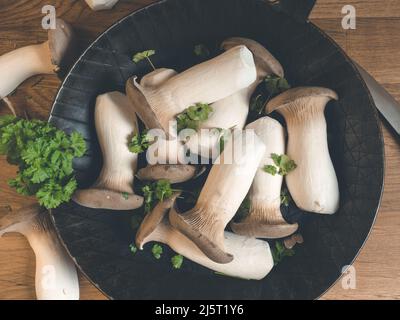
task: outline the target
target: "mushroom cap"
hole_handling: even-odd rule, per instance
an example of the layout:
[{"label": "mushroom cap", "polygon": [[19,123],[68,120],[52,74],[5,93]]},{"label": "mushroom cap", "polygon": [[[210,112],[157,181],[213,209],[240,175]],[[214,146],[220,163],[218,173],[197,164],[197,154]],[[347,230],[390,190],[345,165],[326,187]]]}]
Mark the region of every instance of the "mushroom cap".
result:
[{"label": "mushroom cap", "polygon": [[194,228],[187,220],[186,222],[185,216],[187,213],[182,215],[178,211],[178,209],[175,204],[170,210],[169,214],[169,218],[171,225],[178,229],[182,233],[194,242],[205,255],[213,261],[221,264],[225,264],[230,262],[234,259],[233,255],[228,253],[223,250],[221,244],[211,238],[212,236],[202,233],[198,230]]},{"label": "mushroom cap", "polygon": [[0,237],[5,233],[10,232],[17,231],[16,226],[21,223],[25,223],[34,218],[38,215],[46,210],[45,208],[41,207],[37,204],[32,205],[28,206],[16,211],[4,210],[0,210]]},{"label": "mushroom cap", "polygon": [[263,46],[259,43],[251,39],[239,37],[232,37],[224,40],[221,46],[224,50],[228,50],[236,46],[240,45],[244,45],[253,53],[254,59],[256,65],[257,71],[259,77],[265,77],[270,74],[274,74],[282,78],[284,77],[284,71],[282,66],[278,60]]},{"label": "mushroom cap", "polygon": [[163,201],[158,203],[151,212],[146,215],[139,228],[137,232],[135,241],[136,245],[139,249],[143,249],[143,245],[147,243],[146,239],[153,233],[162,222],[169,210],[174,204],[176,199],[180,194],[180,192],[176,192],[169,198]]},{"label": "mushroom cap", "polygon": [[164,128],[160,122],[159,122],[157,117],[153,110],[150,106],[143,92],[138,88],[142,88],[137,82],[137,76],[127,79],[126,88],[126,93],[129,98],[134,106],[136,110],[137,115],[143,122],[148,129],[152,129],[157,128],[162,129]]},{"label": "mushroom cap", "polygon": [[64,64],[64,60],[71,56],[71,50],[74,50],[75,38],[74,33],[72,27],[68,23],[61,19],[57,18],[56,21],[56,29],[49,29],[48,34],[49,45],[51,56],[51,60],[53,65],[60,68]]},{"label": "mushroom cap", "polygon": [[274,98],[268,102],[265,108],[268,114],[273,112],[273,111],[281,109],[286,107],[295,101],[301,99],[306,98],[321,97],[325,97],[331,99],[338,100],[338,96],[336,92],[330,89],[321,87],[296,87],[298,88],[293,88],[286,91]]},{"label": "mushroom cap", "polygon": [[143,197],[133,194],[123,194],[123,193],[110,190],[102,189],[90,188],[92,189],[79,190],[74,193],[72,200],[81,205],[87,207],[97,209],[122,210],[133,210],[138,208],[143,205]]},{"label": "mushroom cap", "polygon": [[290,224],[286,223],[278,224],[271,224],[263,223],[259,221],[252,221],[236,222],[231,221],[230,225],[234,233],[245,236],[258,238],[275,239],[283,238],[291,235],[298,230],[298,223]]},{"label": "mushroom cap", "polygon": [[197,172],[197,167],[190,165],[170,165],[168,164],[164,165],[161,164],[157,165],[151,165],[141,169],[138,171],[137,176],[140,180],[156,181],[162,179],[169,180],[172,184],[185,182],[195,177]]}]

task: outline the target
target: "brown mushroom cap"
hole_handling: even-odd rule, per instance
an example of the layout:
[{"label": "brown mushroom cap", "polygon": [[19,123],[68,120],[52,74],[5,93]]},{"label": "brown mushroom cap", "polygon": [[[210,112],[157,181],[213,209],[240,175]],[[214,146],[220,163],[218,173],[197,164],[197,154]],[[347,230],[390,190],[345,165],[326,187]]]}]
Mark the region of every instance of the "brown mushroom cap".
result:
[{"label": "brown mushroom cap", "polygon": [[90,188],[92,189],[79,190],[74,193],[72,200],[81,205],[87,207],[97,209],[122,210],[133,210],[138,208],[143,205],[143,201],[144,201],[142,197],[134,194],[123,193],[110,190],[102,189]]},{"label": "brown mushroom cap", "polygon": [[230,262],[234,259],[233,255],[228,253],[223,250],[223,242],[224,238],[220,239],[219,240],[218,236],[211,231],[208,235],[201,232],[192,226],[186,219],[187,215],[190,215],[193,209],[183,215],[178,212],[176,205],[174,205],[171,209],[169,213],[169,218],[171,225],[178,229],[182,233],[194,242],[201,250],[206,256],[215,262],[222,264],[225,264]]},{"label": "brown mushroom cap", "polygon": [[273,111],[281,109],[286,107],[290,104],[297,100],[305,98],[321,97],[325,97],[331,99],[338,100],[338,96],[336,92],[330,89],[321,87],[296,87],[298,88],[293,88],[286,91],[274,98],[268,102],[265,108],[268,114],[273,112]]},{"label": "brown mushroom cap", "polygon": [[263,46],[259,43],[251,39],[239,37],[234,37],[226,39],[221,46],[224,50],[228,50],[236,46],[241,45],[245,45],[253,54],[257,70],[258,76],[259,77],[263,78],[270,74],[274,74],[282,78],[284,77],[284,71],[282,66],[278,60]]},{"label": "brown mushroom cap", "polygon": [[53,65],[59,68],[64,64],[64,60],[70,56],[72,51],[75,44],[75,38],[73,30],[71,26],[62,19],[56,18],[56,28],[48,31],[49,46],[51,54],[51,60]]},{"label": "brown mushroom cap", "polygon": [[138,88],[136,84],[137,77],[132,77],[127,80],[126,87],[126,93],[129,98],[134,106],[135,106],[136,112],[138,116],[148,129],[154,129],[156,128],[161,129],[165,129],[159,121],[157,117],[153,110],[148,103],[146,98],[142,92]]},{"label": "brown mushroom cap", "polygon": [[25,223],[39,215],[41,213],[45,212],[46,210],[45,208],[41,207],[37,204],[35,204],[23,208],[19,210],[15,211],[7,210],[0,210],[0,237],[5,233],[15,231],[12,229],[21,223]]},{"label": "brown mushroom cap", "polygon": [[268,224],[257,221],[253,221],[247,222],[246,221],[237,223],[232,221],[230,225],[234,233],[245,236],[258,238],[277,239],[286,237],[292,234],[297,231],[298,227],[298,223],[290,224],[285,222],[281,224]]},{"label": "brown mushroom cap", "polygon": [[146,167],[139,170],[137,174],[137,177],[142,180],[154,181],[162,179],[169,180],[172,184],[185,182],[195,177],[197,172],[197,167],[190,165],[171,165],[165,164],[167,165],[150,165]]},{"label": "brown mushroom cap", "polygon": [[148,213],[142,222],[137,232],[135,241],[136,245],[139,249],[143,249],[144,244],[147,243],[146,239],[156,230],[159,225],[163,220],[170,209],[173,205],[176,199],[180,194],[178,191],[169,198],[163,201],[158,203],[150,213]]}]

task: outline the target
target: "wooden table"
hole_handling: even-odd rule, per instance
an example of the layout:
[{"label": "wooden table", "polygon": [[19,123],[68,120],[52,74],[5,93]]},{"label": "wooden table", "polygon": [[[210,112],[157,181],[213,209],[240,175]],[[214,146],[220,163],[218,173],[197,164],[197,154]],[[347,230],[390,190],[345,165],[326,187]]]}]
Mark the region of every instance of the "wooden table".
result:
[{"label": "wooden table", "polygon": [[[350,56],[363,66],[400,101],[400,0],[386,0],[383,4],[382,0],[319,0],[311,16],[311,20],[333,37]],[[357,290],[343,290],[340,281],[324,295],[322,299],[400,299],[400,170],[400,146],[384,125],[383,130],[385,139],[386,155],[386,178],[384,196],[375,226],[365,246],[354,264],[357,275]],[[52,4],[56,7],[57,15],[72,23],[79,33],[81,40],[87,44],[111,24],[132,11],[154,1],[151,0],[121,0],[112,11],[92,12],[82,0],[0,0],[0,55],[19,47],[46,40],[46,33],[41,27],[41,8],[46,4]],[[33,254],[26,241],[21,235],[11,234],[0,239],[0,299],[35,299],[34,282],[35,263]],[[13,104],[25,105],[30,116],[35,118],[46,119],[60,82],[54,75],[35,77],[25,82],[11,97]],[[15,174],[15,168],[8,165],[4,158],[0,158],[0,207],[9,205],[15,210],[31,201],[18,195],[8,187],[6,181]],[[357,10],[357,30],[343,30],[341,26],[341,8],[348,4],[353,4]],[[106,299],[103,295],[85,279],[81,276],[81,299]],[[0,114],[6,114],[6,107],[0,106]]]}]

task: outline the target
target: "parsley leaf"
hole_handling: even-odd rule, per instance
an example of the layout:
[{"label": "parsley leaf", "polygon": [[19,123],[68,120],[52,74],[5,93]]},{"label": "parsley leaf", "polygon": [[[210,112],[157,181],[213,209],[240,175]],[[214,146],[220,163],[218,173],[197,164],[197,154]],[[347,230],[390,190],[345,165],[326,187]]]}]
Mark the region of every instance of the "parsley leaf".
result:
[{"label": "parsley leaf", "polygon": [[292,200],[291,196],[288,190],[286,188],[281,191],[280,200],[281,198],[281,204],[285,205],[287,208]]},{"label": "parsley leaf", "polygon": [[139,52],[134,55],[132,60],[133,60],[134,63],[138,63],[143,60],[146,59],[154,70],[156,69],[150,58],[151,56],[155,55],[156,51],[154,50],[148,50],[140,52]]},{"label": "parsley leaf", "polygon": [[163,252],[163,250],[162,246],[158,244],[154,244],[151,251],[152,251],[152,253],[154,257],[154,258],[159,259],[160,259]]},{"label": "parsley leaf", "polygon": [[197,103],[194,105],[189,107],[182,113],[177,116],[177,128],[178,132],[179,132],[185,129],[192,129],[197,131],[199,129],[199,125],[203,122],[207,120],[213,111],[213,108],[209,104],[203,103]]},{"label": "parsley leaf", "polygon": [[286,175],[297,168],[297,165],[294,160],[292,160],[286,155],[280,155],[273,153],[272,152],[271,157],[275,165],[268,165],[264,166],[263,170],[268,173],[274,176],[278,173],[279,175],[284,176]]},{"label": "parsley leaf", "polygon": [[129,151],[137,154],[145,152],[153,141],[153,137],[150,136],[147,132],[148,131],[145,131],[141,134],[137,134],[132,137],[131,140],[128,145]]},{"label": "parsley leaf", "polygon": [[130,244],[129,247],[130,250],[132,254],[135,254],[136,253],[138,249],[137,248],[134,244]]},{"label": "parsley leaf", "polygon": [[290,257],[294,255],[295,253],[296,252],[292,249],[287,249],[281,241],[277,241],[275,242],[275,246],[274,248],[273,246],[271,251],[274,263],[275,266],[281,262],[285,257]]},{"label": "parsley leaf", "polygon": [[123,193],[121,194],[124,199],[127,200],[129,199],[129,193],[125,192],[121,192]]},{"label": "parsley leaf", "polygon": [[268,75],[264,80],[266,88],[271,96],[279,94],[291,88],[287,80],[276,75]]},{"label": "parsley leaf", "polygon": [[195,55],[204,59],[208,58],[210,55],[210,50],[203,44],[199,44],[194,47],[194,53]]},{"label": "parsley leaf", "polygon": [[86,151],[86,144],[83,138],[79,133],[75,132],[69,135],[46,122],[37,120],[29,120],[21,119],[14,117],[6,116],[0,118],[0,154],[7,156],[7,161],[11,164],[18,166],[18,171],[16,177],[8,182],[9,186],[15,189],[19,194],[30,196],[35,195],[40,205],[49,209],[56,208],[61,204],[69,201],[77,187],[77,182],[75,178],[72,163],[73,159],[77,157],[82,157]]},{"label": "parsley leaf", "polygon": [[174,269],[180,269],[183,263],[184,257],[181,255],[176,255],[171,258],[171,262]]},{"label": "parsley leaf", "polygon": [[166,199],[170,198],[175,190],[171,188],[171,183],[167,180],[157,180],[159,181],[143,186],[142,190],[144,198],[145,208],[145,212],[150,212],[156,202],[160,201],[164,201]]}]

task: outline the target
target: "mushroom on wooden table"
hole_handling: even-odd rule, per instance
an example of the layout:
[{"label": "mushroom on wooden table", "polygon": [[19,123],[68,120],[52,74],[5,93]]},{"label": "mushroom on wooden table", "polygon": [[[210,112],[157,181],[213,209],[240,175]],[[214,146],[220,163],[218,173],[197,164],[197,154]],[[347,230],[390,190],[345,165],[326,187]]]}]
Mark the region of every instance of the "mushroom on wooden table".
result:
[{"label": "mushroom on wooden table", "polygon": [[173,205],[178,194],[174,194],[174,196],[159,203],[156,206],[144,219],[136,235],[136,244],[138,248],[142,249],[145,244],[152,241],[160,242],[166,244],[179,254],[205,267],[228,276],[236,277],[246,279],[259,280],[265,277],[269,273],[273,266],[273,261],[271,252],[267,242],[251,238],[241,236],[228,232],[224,232],[224,240],[227,250],[233,254],[235,258],[230,262],[226,264],[217,263],[208,258],[193,242],[176,229],[172,227],[168,220],[167,214],[169,210]]},{"label": "mushroom on wooden table", "polygon": [[94,208],[98,208],[116,210],[131,210],[140,207],[143,203],[143,197],[134,194],[133,184],[138,160],[138,155],[130,152],[128,148],[128,142],[131,135],[138,132],[138,128],[136,116],[132,106],[128,98],[123,94],[119,92],[112,92],[101,95],[97,98],[95,110],[95,124],[98,137],[103,156],[103,166],[99,176],[94,184],[90,189],[80,190],[76,191],[73,197],[74,201],[83,206]]},{"label": "mushroom on wooden table", "polygon": [[4,99],[10,108],[14,115],[18,115],[16,110],[11,105],[7,98],[19,85],[27,79],[35,75],[42,74],[53,74],[64,68],[66,63],[71,57],[75,44],[73,31],[71,26],[62,19],[56,19],[56,28],[48,30],[48,40],[41,44],[26,46],[0,56],[0,100]]},{"label": "mushroom on wooden table", "polygon": [[281,203],[281,189],[283,180],[283,176],[278,174],[272,175],[264,171],[264,167],[268,165],[273,165],[272,154],[276,154],[280,155],[285,153],[285,133],[283,128],[279,122],[269,117],[263,117],[246,126],[246,130],[254,130],[257,135],[266,146],[266,150],[263,158],[260,163],[249,194],[250,204],[250,210],[247,216],[241,221],[236,222],[232,221],[230,225],[233,231],[238,234],[252,237],[273,239],[286,237],[294,233],[299,228],[297,223],[291,224],[287,223],[283,217],[280,209]]},{"label": "mushroom on wooden table", "polygon": [[318,87],[301,87],[288,90],[271,100],[266,106],[266,113],[276,111],[284,116],[288,130],[288,144],[287,155],[297,163],[297,169],[286,175],[286,182],[291,195],[297,206],[306,211],[324,214],[334,214],[339,208],[339,190],[337,176],[329,152],[327,137],[327,126],[324,111],[328,101],[339,99],[337,93],[330,89]]},{"label": "mushroom on wooden table", "polygon": [[77,271],[74,263],[60,242],[46,209],[43,208],[38,205],[32,205],[16,211],[0,212],[0,237],[7,233],[15,232],[20,233],[26,237],[35,254],[36,260],[36,272],[35,279],[36,295],[38,300],[79,300],[79,285]]},{"label": "mushroom on wooden table", "polygon": [[85,0],[88,5],[92,10],[96,11],[112,9],[114,6],[119,0]]}]

